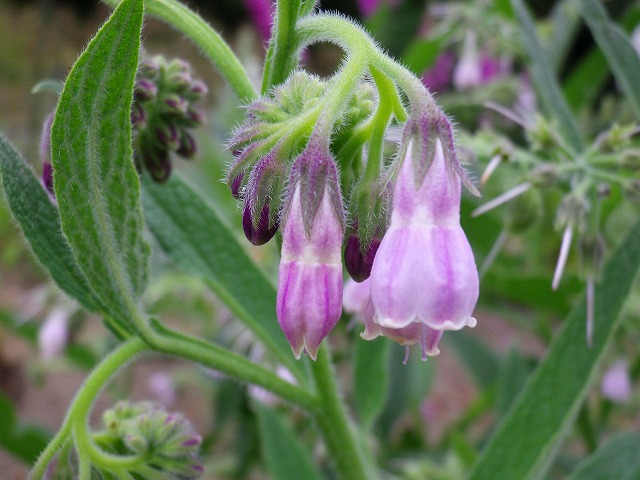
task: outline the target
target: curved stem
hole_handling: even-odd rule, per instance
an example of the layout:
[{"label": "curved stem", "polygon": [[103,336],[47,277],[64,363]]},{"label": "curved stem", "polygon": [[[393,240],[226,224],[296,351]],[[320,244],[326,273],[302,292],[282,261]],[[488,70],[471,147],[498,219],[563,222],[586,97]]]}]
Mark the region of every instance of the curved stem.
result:
[{"label": "curved stem", "polygon": [[[174,0],[145,0],[145,11],[172,26],[194,42],[212,62],[240,99],[245,101],[257,98],[257,93],[241,63],[220,35],[199,16],[184,5]],[[121,0],[102,0],[111,7],[117,6]]]},{"label": "curved stem", "polygon": [[[52,440],[38,459],[31,473],[30,479],[35,480],[42,478],[48,464],[55,455],[60,446],[68,436],[72,429],[76,432],[75,426],[77,421],[85,422],[95,399],[116,371],[135,356],[150,348],[139,338],[133,338],[121,344],[102,361],[91,373],[74,398],[68,411],[62,426],[56,436]],[[81,471],[86,468],[80,455],[80,463]]]},{"label": "curved stem", "polygon": [[371,472],[362,449],[362,444],[359,440],[354,427],[348,418],[345,406],[340,397],[328,347],[325,342],[319,350],[316,362],[312,362],[312,371],[316,384],[316,389],[320,397],[320,409],[316,417],[323,434],[327,448],[329,449],[343,480],[363,480],[375,478],[375,473]]},{"label": "curved stem", "polygon": [[261,386],[288,401],[312,412],[316,411],[318,407],[318,399],[312,394],[300,387],[283,380],[271,371],[250,361],[244,357],[213,344],[169,329],[155,322],[153,327],[142,318],[138,318],[135,323],[140,335],[153,349],[163,353],[191,360],[205,366],[227,374],[241,381]]}]

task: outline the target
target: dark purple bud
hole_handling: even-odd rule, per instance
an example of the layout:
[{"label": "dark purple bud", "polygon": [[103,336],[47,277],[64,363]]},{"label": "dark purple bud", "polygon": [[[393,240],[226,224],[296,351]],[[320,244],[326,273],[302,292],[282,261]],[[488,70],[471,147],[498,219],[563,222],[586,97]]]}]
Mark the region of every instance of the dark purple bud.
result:
[{"label": "dark purple bud", "polygon": [[370,244],[364,252],[362,251],[360,239],[357,234],[350,234],[347,240],[344,257],[346,269],[353,280],[359,283],[370,277],[374,259],[381,240],[374,236]]},{"label": "dark purple bud", "polygon": [[135,103],[132,105],[131,118],[131,122],[134,127],[138,127],[140,129],[144,129],[146,126],[146,115],[144,110],[139,103]]},{"label": "dark purple bud", "polygon": [[53,185],[53,168],[51,163],[45,162],[43,165],[43,170],[42,181],[45,188],[49,193],[50,195],[55,196],[55,193]]},{"label": "dark purple bud", "polygon": [[188,133],[183,131],[181,136],[180,144],[176,152],[183,157],[188,159],[192,158],[197,152],[197,145],[195,140],[193,136]]},{"label": "dark purple bud", "polygon": [[192,447],[200,445],[202,441],[202,438],[198,435],[197,435],[185,440],[182,444],[182,446],[187,447]]},{"label": "dark purple bud", "polygon": [[186,99],[176,94],[168,94],[163,99],[167,109],[170,113],[183,114],[187,113],[189,105]]},{"label": "dark purple bud", "polygon": [[208,92],[208,88],[206,84],[201,80],[199,79],[194,79],[191,84],[190,93],[199,98],[204,97]]},{"label": "dark purple bud", "polygon": [[172,168],[169,154],[166,150],[154,149],[152,151],[144,153],[144,162],[146,167],[155,182],[161,183],[167,180],[171,174]]},{"label": "dark purple bud", "polygon": [[190,88],[192,82],[192,78],[190,74],[182,71],[172,75],[169,79],[169,81],[171,88],[183,92]]},{"label": "dark purple bud", "polygon": [[134,93],[136,100],[148,100],[153,98],[157,95],[158,89],[155,83],[147,78],[138,78],[136,81]]},{"label": "dark purple bud", "polygon": [[191,469],[199,474],[205,473],[204,472],[204,466],[201,464],[193,464],[192,466],[191,464]]},{"label": "dark purple bud", "polygon": [[139,72],[141,76],[151,78],[155,77],[159,71],[159,67],[158,63],[153,60],[149,59],[141,62],[139,66]]},{"label": "dark purple bud", "polygon": [[181,142],[181,137],[179,131],[175,125],[170,124],[156,128],[156,132],[158,143],[164,148],[169,151],[173,151],[177,150],[180,146]]},{"label": "dark purple bud", "polygon": [[232,196],[237,199],[240,199],[242,195],[242,189],[241,189],[243,182],[244,176],[244,172],[242,172],[236,176],[231,183],[230,189],[231,189]]},{"label": "dark purple bud", "polygon": [[196,127],[201,125],[205,123],[206,119],[205,113],[201,109],[189,107],[186,112],[186,117],[184,120],[185,124],[190,127]]},{"label": "dark purple bud", "polygon": [[252,215],[250,205],[246,202],[243,214],[243,228],[246,238],[253,244],[257,246],[266,244],[275,234],[279,226],[277,221],[272,225],[270,225],[270,211],[268,203],[264,204],[260,212],[260,219],[255,223]]}]

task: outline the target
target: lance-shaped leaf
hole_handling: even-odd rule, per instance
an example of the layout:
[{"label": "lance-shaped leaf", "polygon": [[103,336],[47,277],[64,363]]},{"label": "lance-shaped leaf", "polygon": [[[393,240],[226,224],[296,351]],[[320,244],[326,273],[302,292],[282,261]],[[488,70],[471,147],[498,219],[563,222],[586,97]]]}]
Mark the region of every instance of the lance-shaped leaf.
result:
[{"label": "lance-shaped leaf", "polygon": [[59,206],[62,228],[79,266],[96,295],[120,321],[124,321],[138,311],[137,302],[146,285],[148,265],[149,248],[142,236],[143,219],[139,201],[139,180],[132,161],[130,113],[135,75],[137,68],[143,10],[143,0],[124,0],[93,39],[70,71],[56,113],[52,129],[52,161],[54,169],[54,187]]},{"label": "lance-shaped leaf", "polygon": [[60,288],[90,311],[99,311],[97,300],[77,264],[65,237],[62,235],[58,210],[33,172],[7,140],[0,136],[0,169],[5,195],[14,217],[18,223],[38,260],[49,272]]},{"label": "lance-shaped leaf", "polygon": [[531,61],[530,68],[531,77],[542,104],[547,114],[552,116],[557,122],[559,130],[574,150],[581,151],[584,146],[582,135],[570,110],[559,86],[549,59],[541,44],[533,22],[527,8],[522,0],[510,0],[520,25],[524,42],[524,46]]},{"label": "lance-shaped leaf", "polygon": [[620,27],[610,20],[604,7],[598,2],[594,0],[580,0],[577,4],[598,45],[605,54],[606,58],[617,81],[637,115],[640,115],[640,85],[638,81],[640,74],[640,58],[624,31]]},{"label": "lance-shaped leaf", "polygon": [[538,479],[543,477],[574,420],[599,367],[607,347],[611,344],[622,317],[620,313],[629,294],[640,265],[640,221],[630,232],[607,264],[595,292],[594,330],[592,347],[588,346],[585,337],[586,304],[583,297],[565,320],[564,328],[557,334],[546,355],[529,379],[523,390],[487,445],[468,478],[474,480],[497,478],[504,480]]}]

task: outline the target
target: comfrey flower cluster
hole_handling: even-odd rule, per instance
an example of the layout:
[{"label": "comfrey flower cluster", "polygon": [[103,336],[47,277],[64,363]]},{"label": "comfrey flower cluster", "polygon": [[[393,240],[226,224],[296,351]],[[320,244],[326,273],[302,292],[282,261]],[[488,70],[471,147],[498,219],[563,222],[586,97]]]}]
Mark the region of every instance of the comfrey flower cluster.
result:
[{"label": "comfrey flower cluster", "polygon": [[204,112],[197,106],[208,91],[206,84],[200,79],[194,78],[190,65],[179,59],[168,61],[161,56],[157,56],[141,62],[136,80],[131,117],[134,133],[134,158],[139,172],[145,167],[155,181],[162,182],[168,178],[172,170],[171,157],[173,153],[190,160],[196,153],[198,147],[190,130],[203,124],[205,120]]},{"label": "comfrey flower cluster", "polygon": [[[228,145],[236,158],[226,178],[234,196],[243,202],[243,227],[247,238],[257,246],[266,243],[280,230],[282,237],[277,299],[277,319],[297,359],[304,351],[314,360],[321,342],[340,320],[343,303],[343,251],[347,271],[366,291],[358,313],[364,316],[366,327],[362,338],[371,339],[382,334],[404,345],[420,344],[424,356],[438,354],[437,345],[444,331],[476,325],[472,313],[478,297],[478,274],[471,249],[458,220],[462,181],[476,192],[457,159],[451,124],[419,80],[397,65],[384,76],[374,66],[355,75],[348,69],[357,63],[349,58],[333,78],[324,80],[299,71],[265,97],[248,106],[248,119],[233,135]],[[383,155],[387,128],[396,122],[402,129],[402,139],[395,155]],[[398,85],[409,99],[409,112],[405,111]]]}]

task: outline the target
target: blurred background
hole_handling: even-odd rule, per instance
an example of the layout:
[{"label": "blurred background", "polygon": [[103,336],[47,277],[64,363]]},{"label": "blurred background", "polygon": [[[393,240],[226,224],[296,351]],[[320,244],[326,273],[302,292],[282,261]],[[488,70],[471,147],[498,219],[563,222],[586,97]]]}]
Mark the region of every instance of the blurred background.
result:
[{"label": "blurred background", "polygon": [[[401,366],[402,349],[394,349],[396,398],[390,398],[377,429],[389,439],[391,456],[428,447],[442,456],[424,466],[414,478],[457,478],[472,457],[466,446],[485,439],[494,421],[504,413],[584,286],[576,258],[571,257],[561,288],[552,294],[549,286],[561,239],[553,227],[553,214],[560,196],[543,198],[546,208],[520,231],[512,233],[497,259],[488,263],[478,314],[478,326],[473,332],[445,336],[441,356],[422,365],[416,355],[407,367]],[[363,21],[382,46],[421,76],[459,125],[461,150],[478,178],[498,145],[498,136],[483,136],[484,130],[500,130],[517,145],[526,146],[526,131],[486,105],[493,101],[519,112],[537,109],[515,23],[505,15],[509,1],[439,2],[420,0],[339,1],[321,1],[322,9],[338,11]],[[28,251],[2,197],[0,204],[0,471],[6,480],[25,478],[29,465],[61,422],[70,399],[93,364],[116,342],[98,320],[79,311],[49,280]],[[93,0],[0,0],[0,129],[40,175],[41,170],[40,139],[43,122],[56,105],[57,95],[46,88],[33,94],[34,87],[43,80],[63,80],[82,49],[109,14],[109,8]],[[274,400],[263,392],[248,389],[211,372],[166,358],[147,356],[118,376],[96,408],[95,417],[116,398],[150,399],[186,413],[204,437],[203,449],[210,461],[205,479],[265,479],[249,397],[272,404]],[[569,13],[563,22],[565,1],[528,2],[541,23],[539,30],[547,48],[555,53],[554,67],[580,125],[591,137],[614,123],[634,119],[586,28]],[[241,238],[240,212],[221,179],[232,155],[220,147],[241,118],[239,103],[206,59],[182,36],[156,20],[147,17],[143,42],[147,53],[186,59],[210,88],[205,100],[207,123],[196,133],[200,151],[194,160],[175,163],[200,189]],[[260,362],[262,350],[244,333],[204,283],[175,272],[161,254],[154,254],[154,280],[145,298],[149,308],[176,326],[232,346]],[[268,32],[263,2],[249,0],[185,1],[211,23],[230,44],[258,85]],[[614,389],[612,396],[594,390],[594,402],[607,411],[606,425],[640,426],[638,389],[631,386],[640,374],[640,361],[635,346],[640,338],[638,288],[626,313],[632,319],[606,364],[617,369],[629,391]],[[470,212],[479,202],[465,198],[462,217],[479,265],[488,260],[506,221],[502,212],[471,220]],[[307,69],[320,75],[330,75],[342,57],[338,48],[322,45],[311,48],[304,61]],[[640,18],[637,1],[606,1],[609,13],[630,34]],[[612,216],[606,234],[612,247],[622,238],[639,209],[626,206]],[[559,478],[593,446],[578,438],[572,441],[553,472]],[[243,243],[272,279],[277,265],[276,243],[257,249]],[[457,73],[473,45],[487,59],[477,80]],[[512,186],[518,172],[502,172],[484,193],[487,200]],[[348,341],[356,341],[357,333],[347,329],[344,321],[330,341],[346,358]],[[294,419],[304,432],[304,417],[299,414]],[[552,46],[562,36],[561,49]],[[351,373],[344,367],[345,385]]]}]

